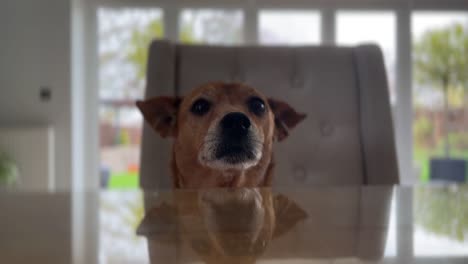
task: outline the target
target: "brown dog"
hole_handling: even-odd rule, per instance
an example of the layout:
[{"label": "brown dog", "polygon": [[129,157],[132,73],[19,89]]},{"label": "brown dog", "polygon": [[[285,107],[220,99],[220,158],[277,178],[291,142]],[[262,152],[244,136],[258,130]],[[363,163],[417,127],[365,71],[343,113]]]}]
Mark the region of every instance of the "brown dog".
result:
[{"label": "brown dog", "polygon": [[306,117],[307,115],[298,113],[286,103],[278,100],[267,98],[256,90],[244,84],[216,82],[203,85],[195,89],[183,98],[163,96],[136,102],[146,121],[163,137],[174,137],[171,166],[174,188],[240,187],[258,187],[271,185],[273,164],[273,154],[272,147],[275,140],[281,141],[288,136],[288,130],[294,127]]}]

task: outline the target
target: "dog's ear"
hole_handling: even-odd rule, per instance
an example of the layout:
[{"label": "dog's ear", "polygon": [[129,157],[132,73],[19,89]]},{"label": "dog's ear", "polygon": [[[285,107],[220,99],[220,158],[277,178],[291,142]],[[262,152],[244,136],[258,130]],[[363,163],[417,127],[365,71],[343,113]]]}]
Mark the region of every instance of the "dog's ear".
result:
[{"label": "dog's ear", "polygon": [[281,194],[279,194],[274,197],[274,203],[275,223],[276,221],[275,229],[273,233],[273,238],[278,238],[292,229],[300,222],[308,218],[308,214],[296,203],[287,197]]},{"label": "dog's ear", "polygon": [[154,241],[157,241],[164,244],[174,244],[178,242],[178,238],[177,234],[178,226],[177,212],[175,207],[164,202],[161,205],[151,208],[145,215],[143,219],[137,228],[136,234],[140,236],[144,236]]},{"label": "dog's ear", "polygon": [[306,118],[306,114],[296,112],[293,108],[286,103],[282,101],[270,98],[269,97],[268,103],[274,115],[275,121],[274,119],[275,125],[275,137],[279,142],[286,138],[289,134],[289,130],[293,128],[302,121]]},{"label": "dog's ear", "polygon": [[146,121],[150,124],[152,128],[156,131],[164,138],[168,137],[175,136],[176,132],[177,120],[177,115],[178,111],[182,98],[180,97],[159,96],[142,101],[137,101],[136,104],[139,109],[143,115]]}]

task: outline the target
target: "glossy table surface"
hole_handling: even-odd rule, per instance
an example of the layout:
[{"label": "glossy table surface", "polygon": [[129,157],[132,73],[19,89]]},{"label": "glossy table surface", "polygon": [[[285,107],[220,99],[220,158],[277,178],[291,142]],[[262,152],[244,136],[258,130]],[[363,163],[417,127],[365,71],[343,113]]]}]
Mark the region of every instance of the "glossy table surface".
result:
[{"label": "glossy table surface", "polygon": [[134,190],[73,193],[9,192],[0,192],[0,263],[468,263],[468,185],[439,185],[412,187],[328,187],[281,189],[216,189],[196,191],[173,191],[145,192]]}]

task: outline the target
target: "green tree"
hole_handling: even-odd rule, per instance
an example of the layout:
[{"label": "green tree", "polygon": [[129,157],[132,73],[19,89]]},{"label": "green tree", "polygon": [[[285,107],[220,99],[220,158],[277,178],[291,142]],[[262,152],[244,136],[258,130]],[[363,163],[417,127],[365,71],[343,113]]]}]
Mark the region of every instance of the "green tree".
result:
[{"label": "green tree", "polygon": [[460,24],[455,24],[446,28],[433,30],[426,32],[418,42],[414,46],[414,70],[417,82],[420,84],[428,84],[442,90],[444,98],[444,105],[445,153],[446,157],[450,157],[450,146],[448,137],[449,133],[448,123],[449,103],[449,89],[457,89],[468,86],[468,31]]},{"label": "green tree", "polygon": [[158,19],[152,21],[145,27],[143,29],[132,32],[131,43],[131,47],[128,53],[128,60],[134,64],[137,70],[137,79],[144,79],[146,75],[146,69],[148,54],[148,49],[150,44],[153,39],[164,36],[162,20]]},{"label": "green tree", "polygon": [[[150,44],[154,39],[163,37],[164,34],[162,21],[159,19],[152,21],[145,27],[140,30],[133,31],[132,34],[130,47],[127,58],[136,68],[137,72],[137,77],[140,81],[141,80],[145,79],[149,47]],[[185,43],[197,43],[193,33],[193,24],[185,25],[181,28],[180,36],[180,40]]]},{"label": "green tree", "polygon": [[182,43],[186,43],[197,44],[201,42],[195,38],[193,32],[193,24],[183,24],[181,27],[179,35],[179,38]]},{"label": "green tree", "polygon": [[[179,40],[183,43],[198,44],[203,42],[208,43],[237,43],[241,42],[243,34],[242,27],[238,14],[228,11],[215,11],[211,12],[201,11],[192,11],[180,21]],[[151,22],[145,27],[132,33],[130,48],[128,52],[128,60],[137,68],[137,78],[141,80],[145,79],[148,54],[148,49],[149,45],[153,39],[163,37],[163,25],[161,20],[158,19]],[[199,29],[195,35],[195,26]]]}]

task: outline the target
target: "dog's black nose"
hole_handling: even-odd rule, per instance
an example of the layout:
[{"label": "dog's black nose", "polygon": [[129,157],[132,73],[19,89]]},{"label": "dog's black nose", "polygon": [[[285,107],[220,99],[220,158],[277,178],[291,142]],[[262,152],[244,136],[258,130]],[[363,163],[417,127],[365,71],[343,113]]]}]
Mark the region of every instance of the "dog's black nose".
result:
[{"label": "dog's black nose", "polygon": [[224,116],[220,123],[223,130],[223,132],[232,137],[242,137],[246,136],[251,125],[249,118],[244,114],[239,112],[234,112],[228,114]]}]

